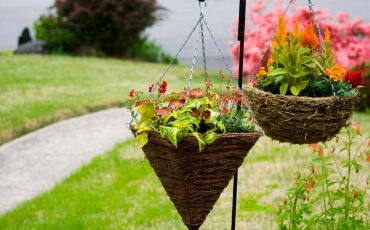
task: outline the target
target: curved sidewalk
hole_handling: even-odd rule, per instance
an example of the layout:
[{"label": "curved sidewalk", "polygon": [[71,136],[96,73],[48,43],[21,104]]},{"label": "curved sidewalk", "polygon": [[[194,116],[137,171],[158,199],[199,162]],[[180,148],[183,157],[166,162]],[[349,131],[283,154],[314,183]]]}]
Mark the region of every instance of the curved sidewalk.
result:
[{"label": "curved sidewalk", "polygon": [[15,140],[0,147],[0,214],[4,213],[22,202],[32,198],[37,195],[50,189],[55,185],[84,164],[88,163],[92,158],[109,150],[117,143],[127,138],[131,137],[131,133],[126,127],[125,123],[129,121],[129,113],[123,108],[115,108],[63,121],[46,127]]}]

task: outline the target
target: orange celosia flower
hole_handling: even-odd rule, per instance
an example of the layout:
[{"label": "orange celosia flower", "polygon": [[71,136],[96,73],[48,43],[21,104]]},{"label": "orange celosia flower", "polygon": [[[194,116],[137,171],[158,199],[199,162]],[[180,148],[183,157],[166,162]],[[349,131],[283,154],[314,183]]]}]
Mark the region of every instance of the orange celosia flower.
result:
[{"label": "orange celosia flower", "polygon": [[299,29],[299,25],[300,27],[299,21],[296,21],[294,27],[294,29],[292,33],[295,38],[299,37],[301,34],[300,30]]},{"label": "orange celosia flower", "polygon": [[287,33],[286,24],[287,24],[286,20],[285,20],[283,15],[281,13],[280,17],[279,15],[278,28],[275,35],[275,39],[273,43],[273,47],[279,47],[279,43],[285,42],[285,41],[287,37]]},{"label": "orange celosia flower", "polygon": [[314,30],[312,23],[310,23],[303,32],[302,37],[302,41],[303,45],[313,48],[315,48],[319,45],[319,41],[317,36]]},{"label": "orange celosia flower", "polygon": [[261,79],[269,73],[267,72],[266,71],[265,67],[260,67],[258,72],[257,75],[257,79],[261,80],[259,79]]},{"label": "orange celosia flower", "polygon": [[310,192],[311,190],[312,192],[313,187],[314,189],[315,181],[314,180],[310,182],[305,185],[306,191]]},{"label": "orange celosia flower", "polygon": [[327,46],[330,47],[331,43],[331,36],[329,28],[326,28],[324,41]]},{"label": "orange celosia flower", "polygon": [[267,66],[270,66],[274,64],[274,59],[271,57],[268,59]]},{"label": "orange celosia flower", "polygon": [[334,81],[342,81],[345,75],[346,70],[345,69],[343,66],[337,65],[335,65],[331,68],[326,69],[324,73],[330,78]]}]

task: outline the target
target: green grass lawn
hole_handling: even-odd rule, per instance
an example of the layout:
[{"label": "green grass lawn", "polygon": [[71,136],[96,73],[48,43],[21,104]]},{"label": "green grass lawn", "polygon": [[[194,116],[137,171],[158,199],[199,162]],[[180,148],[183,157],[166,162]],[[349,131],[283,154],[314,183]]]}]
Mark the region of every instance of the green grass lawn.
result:
[{"label": "green grass lawn", "polygon": [[[0,145],[19,136],[44,126],[63,119],[115,106],[123,106],[128,99],[128,93],[131,88],[146,91],[149,85],[159,79],[166,65],[160,64],[143,63],[110,59],[84,58],[61,56],[0,56]],[[188,77],[189,67],[185,66],[174,66],[167,75],[165,79],[169,82],[169,91],[182,89]],[[199,78],[195,77],[195,84],[201,82]]]},{"label": "green grass lawn", "polygon": [[[116,146],[112,151],[96,158],[90,163],[83,167],[59,184],[53,189],[19,206],[13,210],[0,217],[0,223],[1,229],[113,229],[152,229],[156,230],[169,229],[186,229],[172,204],[139,147],[131,139]],[[295,171],[307,168],[312,156],[309,146],[301,146],[285,144],[280,144],[263,136],[252,150],[239,171],[239,197],[237,223],[238,229],[251,229],[255,230],[276,229],[275,218],[277,208],[284,198],[286,189],[292,185]],[[202,229],[230,229],[232,189],[230,184],[222,194],[214,209],[208,217]],[[370,131],[369,114],[356,114],[354,120],[362,122],[363,138],[369,137]]]}]

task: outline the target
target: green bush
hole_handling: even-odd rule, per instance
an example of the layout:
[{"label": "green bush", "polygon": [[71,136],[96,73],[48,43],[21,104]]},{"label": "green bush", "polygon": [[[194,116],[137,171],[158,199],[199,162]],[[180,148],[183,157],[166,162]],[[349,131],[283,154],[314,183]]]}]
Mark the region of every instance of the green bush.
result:
[{"label": "green bush", "polygon": [[[174,57],[171,55],[164,53],[162,47],[154,42],[155,41],[149,41],[147,37],[143,37],[145,38],[139,40],[132,46],[130,48],[127,53],[127,57],[132,58],[134,58],[150,62],[158,62],[169,63]],[[178,64],[178,60],[176,59],[175,59],[173,64]]]},{"label": "green bush", "polygon": [[54,53],[68,53],[73,52],[75,48],[79,45],[79,41],[77,35],[70,30],[66,27],[62,26],[61,19],[58,17],[51,15],[41,15],[40,17],[34,24],[35,35],[37,39],[46,41],[48,45],[49,52]]},{"label": "green bush", "polygon": [[56,0],[53,7],[56,11],[56,16],[42,16],[35,24],[36,37],[46,41],[52,51],[64,52],[88,55],[104,54],[108,56],[121,57],[126,57],[129,49],[136,43],[141,40],[142,32],[148,27],[152,26],[160,17],[160,13],[164,9],[158,5],[156,0]]}]

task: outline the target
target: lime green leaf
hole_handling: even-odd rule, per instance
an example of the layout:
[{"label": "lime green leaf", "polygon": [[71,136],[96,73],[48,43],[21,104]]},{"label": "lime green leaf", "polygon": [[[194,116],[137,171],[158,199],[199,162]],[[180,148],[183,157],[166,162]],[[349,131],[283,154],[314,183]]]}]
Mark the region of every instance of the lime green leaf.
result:
[{"label": "lime green leaf", "polygon": [[139,134],[145,131],[151,131],[153,130],[147,122],[142,122],[144,123],[141,123],[138,127],[137,133]]},{"label": "lime green leaf", "polygon": [[301,81],[299,85],[299,89],[302,90],[304,90],[307,86],[309,82],[310,81]]},{"label": "lime green leaf", "polygon": [[167,138],[177,149],[178,140],[178,136],[177,136],[180,130],[181,129],[175,128],[177,127],[172,127],[160,126],[159,128],[162,138]]},{"label": "lime green leaf", "polygon": [[300,91],[299,87],[295,86],[291,86],[290,89],[291,93],[296,96],[298,96],[301,90]]},{"label": "lime green leaf", "polygon": [[204,140],[206,144],[212,144],[217,138],[217,134],[213,131],[215,130],[211,130],[207,131],[204,135]]},{"label": "lime green leaf", "polygon": [[152,120],[155,116],[155,112],[154,105],[152,104],[144,104],[138,107],[138,111],[141,117],[140,122],[140,123],[145,121]]},{"label": "lime green leaf", "polygon": [[274,76],[286,74],[288,72],[284,69],[282,68],[278,68],[269,73],[269,76]]},{"label": "lime green leaf", "polygon": [[188,99],[186,105],[185,103],[184,108],[200,108],[202,104],[202,101],[198,99]]},{"label": "lime green leaf", "polygon": [[207,118],[207,122],[212,123],[213,123],[219,118],[220,114],[220,112],[215,108],[209,108],[208,110],[210,113],[210,115],[208,119]]},{"label": "lime green leaf", "polygon": [[219,121],[216,126],[217,126],[222,133],[226,133],[226,128],[223,122],[221,121]]},{"label": "lime green leaf", "polygon": [[314,58],[313,56],[303,56],[301,59],[301,63],[304,64],[306,64],[312,61]]},{"label": "lime green leaf", "polygon": [[280,89],[280,94],[282,95],[286,95],[286,93],[288,89],[288,83],[286,82],[282,82],[284,83],[281,83],[280,87],[279,91]]},{"label": "lime green leaf", "polygon": [[146,132],[144,132],[136,136],[136,141],[142,146],[146,145],[148,142],[148,133]]},{"label": "lime green leaf", "polygon": [[202,152],[204,149],[205,145],[206,145],[202,134],[197,132],[193,132],[192,135],[197,138],[199,146],[199,152]]},{"label": "lime green leaf", "polygon": [[277,84],[283,80],[285,78],[283,77],[285,76],[282,75],[278,76],[275,80],[275,84]]}]

